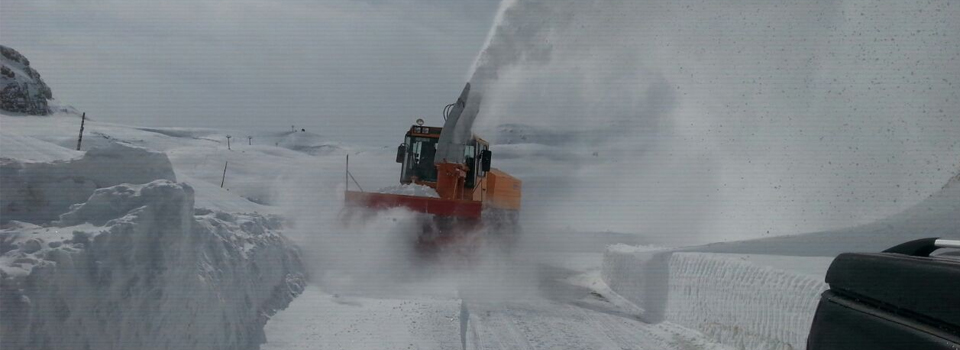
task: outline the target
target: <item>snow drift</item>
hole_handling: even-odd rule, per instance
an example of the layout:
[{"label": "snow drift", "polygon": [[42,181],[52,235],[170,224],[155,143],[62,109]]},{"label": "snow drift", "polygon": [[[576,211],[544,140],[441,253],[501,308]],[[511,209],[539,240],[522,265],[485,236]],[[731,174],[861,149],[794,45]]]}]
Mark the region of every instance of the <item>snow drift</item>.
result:
[{"label": "snow drift", "polygon": [[3,159],[3,228],[0,233],[0,340],[3,349],[255,349],[266,340],[262,329],[270,315],[285,307],[305,286],[305,275],[298,250],[280,234],[281,219],[257,214],[234,214],[194,207],[194,189],[189,185],[175,182],[171,164],[163,154],[120,144],[88,152],[83,158],[45,163],[33,163]]}]

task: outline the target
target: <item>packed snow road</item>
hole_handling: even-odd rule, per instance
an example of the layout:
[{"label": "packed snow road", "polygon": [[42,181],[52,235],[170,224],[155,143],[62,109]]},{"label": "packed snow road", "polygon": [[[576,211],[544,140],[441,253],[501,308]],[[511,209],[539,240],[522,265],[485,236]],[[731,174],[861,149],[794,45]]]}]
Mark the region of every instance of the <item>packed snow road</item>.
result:
[{"label": "packed snow road", "polygon": [[297,349],[457,349],[461,347],[459,328],[460,301],[451,299],[385,299],[345,296],[325,293],[318,286],[310,286],[287,309],[270,320],[265,328],[269,342],[261,346],[262,350]]},{"label": "packed snow road", "polygon": [[575,305],[544,301],[495,305],[474,304],[471,308],[470,329],[467,340],[469,349],[677,349],[726,349],[721,345],[712,343],[697,332],[668,322],[653,325],[645,323],[625,315],[586,308]]},{"label": "packed snow road", "polygon": [[[606,287],[599,277],[598,254],[575,253],[545,264],[541,258],[536,265],[514,266],[517,271],[532,266],[533,274],[519,274],[524,277],[533,276],[529,290],[512,279],[519,276],[497,277],[502,284],[491,284],[489,280],[481,282],[431,283],[431,292],[423,294],[393,293],[388,297],[352,296],[325,292],[323,287],[312,285],[285,310],[269,321],[265,329],[268,342],[262,349],[485,349],[727,349],[697,332],[672,323],[647,324],[638,319],[634,310]],[[476,276],[487,275],[482,271],[477,271]],[[490,290],[497,288],[511,289],[496,291]]]},{"label": "packed snow road", "polygon": [[669,322],[654,324],[645,323],[638,319],[636,308],[610,291],[593,268],[587,271],[578,271],[550,265],[540,265],[538,273],[541,277],[538,295],[523,300],[503,302],[471,301],[469,293],[465,293],[469,312],[468,332],[465,339],[468,349],[498,350],[515,349],[679,349],[728,349],[721,345],[714,343],[698,332]]}]

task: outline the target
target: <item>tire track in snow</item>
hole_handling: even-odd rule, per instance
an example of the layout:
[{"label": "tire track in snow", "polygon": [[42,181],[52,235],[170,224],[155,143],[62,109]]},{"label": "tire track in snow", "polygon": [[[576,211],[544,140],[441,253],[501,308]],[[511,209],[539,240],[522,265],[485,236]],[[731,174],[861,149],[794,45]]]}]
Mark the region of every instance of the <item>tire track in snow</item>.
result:
[{"label": "tire track in snow", "polygon": [[523,334],[519,328],[520,325],[513,319],[509,318],[505,315],[497,318],[499,327],[493,329],[500,330],[499,334],[505,334],[509,335],[508,339],[514,340],[505,344],[501,343],[503,345],[502,349],[509,349],[513,347],[526,350],[534,350],[533,344],[530,343],[527,337]]},{"label": "tire track in snow", "polygon": [[469,349],[484,350],[523,349],[531,350],[544,349],[624,349],[647,350],[676,349],[726,349],[723,347],[712,343],[697,332],[667,323],[653,325],[622,317],[566,304],[545,301],[521,304],[471,306],[474,315],[483,314],[472,318],[471,327],[484,341],[470,344]]},{"label": "tire track in snow", "polygon": [[[637,327],[636,329],[625,329],[621,323],[624,321],[620,319],[614,320],[609,319],[617,317],[609,315],[598,315],[598,317],[591,317],[590,321],[597,329],[616,343],[619,349],[654,349],[658,348],[656,343],[651,341],[649,337],[641,336],[646,333]],[[605,318],[608,320],[603,320]]]},{"label": "tire track in snow", "polygon": [[542,299],[502,302],[468,302],[472,314],[470,327],[482,340],[469,345],[468,349],[489,350],[514,349],[589,349],[654,350],[670,349],[699,350],[705,349],[722,350],[731,348],[714,342],[699,332],[668,322],[648,324],[621,310],[622,306],[610,302],[608,297],[590,288],[577,289],[577,285],[568,285],[564,273],[558,273],[556,277],[544,281],[540,288],[550,290]]}]

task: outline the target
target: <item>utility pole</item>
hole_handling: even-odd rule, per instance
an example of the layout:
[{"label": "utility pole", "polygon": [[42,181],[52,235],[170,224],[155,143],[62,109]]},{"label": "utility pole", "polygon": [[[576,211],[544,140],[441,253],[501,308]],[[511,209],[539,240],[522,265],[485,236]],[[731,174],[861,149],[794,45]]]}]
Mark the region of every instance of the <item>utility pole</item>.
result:
[{"label": "utility pole", "polygon": [[226,137],[228,145],[228,150],[231,150],[230,144],[230,140],[232,136],[230,135],[226,135]]},{"label": "utility pole", "polygon": [[81,148],[82,137],[84,129],[85,119],[85,111],[82,115],[82,118],[78,141],[76,150],[79,151]]},{"label": "utility pole", "polygon": [[248,145],[252,145],[252,136],[248,136]]},{"label": "utility pole", "polygon": [[219,187],[223,188],[225,181],[225,174],[227,169],[228,161],[225,161],[225,164],[222,177],[221,186]]}]

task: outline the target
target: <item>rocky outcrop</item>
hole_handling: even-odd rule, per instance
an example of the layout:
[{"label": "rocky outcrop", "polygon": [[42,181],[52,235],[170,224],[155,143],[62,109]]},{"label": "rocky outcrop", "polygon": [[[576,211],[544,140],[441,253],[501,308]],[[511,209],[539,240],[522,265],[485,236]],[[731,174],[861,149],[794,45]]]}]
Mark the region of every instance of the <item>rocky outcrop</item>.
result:
[{"label": "rocky outcrop", "polygon": [[17,51],[9,47],[0,45],[0,109],[8,112],[32,115],[47,115],[51,113],[51,108],[48,101],[53,99],[52,91],[42,80],[39,73],[31,67],[29,60]]}]

